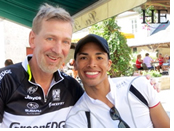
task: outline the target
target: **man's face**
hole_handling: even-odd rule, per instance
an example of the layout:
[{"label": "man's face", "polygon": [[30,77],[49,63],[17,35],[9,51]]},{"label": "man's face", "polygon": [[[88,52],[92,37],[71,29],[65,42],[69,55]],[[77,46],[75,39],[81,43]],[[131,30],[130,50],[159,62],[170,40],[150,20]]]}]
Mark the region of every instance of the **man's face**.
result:
[{"label": "man's face", "polygon": [[109,71],[112,61],[108,59],[108,56],[106,52],[97,44],[93,42],[92,42],[85,44],[80,50],[77,54],[75,64],[75,69],[79,70],[78,71],[79,76],[81,79],[85,88],[88,87],[99,86],[97,85],[104,84],[106,80],[107,82],[107,71]]},{"label": "man's face", "polygon": [[162,56],[163,55],[159,54],[159,58],[162,58]]},{"label": "man's face", "polygon": [[67,56],[69,52],[71,44],[72,31],[72,27],[70,23],[61,21],[54,20],[50,20],[48,21],[43,21],[42,23],[42,27],[41,31],[37,34],[31,31],[30,36],[30,45],[33,50],[33,58],[36,63],[36,64],[43,72],[52,74],[53,73],[59,68],[60,68],[62,64]]}]

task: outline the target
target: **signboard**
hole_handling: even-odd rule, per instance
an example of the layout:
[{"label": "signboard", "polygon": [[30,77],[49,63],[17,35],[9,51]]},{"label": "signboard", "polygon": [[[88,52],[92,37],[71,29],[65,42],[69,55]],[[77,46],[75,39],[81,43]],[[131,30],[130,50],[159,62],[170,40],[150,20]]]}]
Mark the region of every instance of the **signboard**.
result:
[{"label": "signboard", "polygon": [[74,32],[75,32],[82,29],[94,24],[95,24],[103,20],[119,14],[123,12],[127,11],[136,7],[139,6],[147,1],[148,0],[110,0],[103,4],[88,11],[78,16],[74,16]]}]

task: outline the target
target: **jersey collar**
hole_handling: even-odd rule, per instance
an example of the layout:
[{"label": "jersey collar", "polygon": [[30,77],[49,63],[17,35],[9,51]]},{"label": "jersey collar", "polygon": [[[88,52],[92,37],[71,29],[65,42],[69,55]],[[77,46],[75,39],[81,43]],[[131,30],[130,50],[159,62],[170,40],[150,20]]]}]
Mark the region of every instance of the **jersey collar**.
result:
[{"label": "jersey collar", "polygon": [[[29,55],[27,55],[27,56],[23,62],[22,61],[22,65],[25,70],[29,76],[28,80],[34,82],[35,82],[33,77],[32,76],[31,70],[29,65],[29,61],[32,57],[34,55],[31,54]],[[57,82],[63,80],[64,78],[61,74],[59,70],[57,70],[54,74],[54,78],[55,82]]]}]

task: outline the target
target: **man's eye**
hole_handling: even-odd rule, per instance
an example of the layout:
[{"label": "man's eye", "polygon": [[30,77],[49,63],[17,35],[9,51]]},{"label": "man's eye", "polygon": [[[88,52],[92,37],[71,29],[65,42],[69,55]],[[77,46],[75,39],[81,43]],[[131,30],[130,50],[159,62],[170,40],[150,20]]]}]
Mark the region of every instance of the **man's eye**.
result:
[{"label": "man's eye", "polygon": [[98,59],[104,59],[102,57],[98,57]]},{"label": "man's eye", "polygon": [[63,41],[63,43],[67,44],[71,44],[70,43],[69,41]]},{"label": "man's eye", "polygon": [[82,60],[86,59],[86,57],[80,57],[81,61]]},{"label": "man's eye", "polygon": [[53,38],[47,38],[47,40],[52,41],[53,41]]}]

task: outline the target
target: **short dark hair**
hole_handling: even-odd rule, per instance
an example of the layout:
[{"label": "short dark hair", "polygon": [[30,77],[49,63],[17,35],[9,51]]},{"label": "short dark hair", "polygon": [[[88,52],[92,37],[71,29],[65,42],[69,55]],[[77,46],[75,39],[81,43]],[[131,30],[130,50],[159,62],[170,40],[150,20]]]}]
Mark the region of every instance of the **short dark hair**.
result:
[{"label": "short dark hair", "polygon": [[4,66],[12,65],[13,63],[14,62],[10,59],[6,59],[4,64],[6,65]]},{"label": "short dark hair", "polygon": [[149,53],[146,53],[145,56],[149,56]]}]

